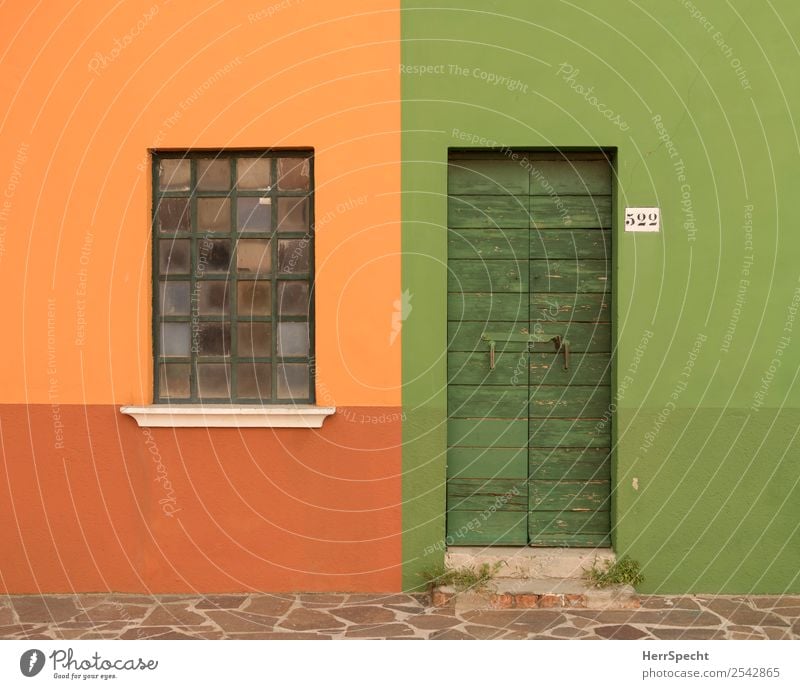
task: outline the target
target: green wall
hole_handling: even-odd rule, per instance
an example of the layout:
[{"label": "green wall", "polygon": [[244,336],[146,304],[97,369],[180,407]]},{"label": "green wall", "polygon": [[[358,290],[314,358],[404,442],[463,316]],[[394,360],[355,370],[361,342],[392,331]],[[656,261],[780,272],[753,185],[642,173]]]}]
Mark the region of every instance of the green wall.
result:
[{"label": "green wall", "polygon": [[[799,136],[792,114],[800,113],[799,66],[800,5],[794,0],[699,0],[515,1],[440,0],[434,10],[421,0],[406,0],[402,14],[403,180],[403,282],[414,298],[414,310],[403,329],[404,429],[404,585],[419,585],[419,572],[443,556],[446,442],[446,166],[448,146],[617,147],[617,219],[615,233],[616,394],[615,549],[641,561],[647,592],[800,592],[800,321],[791,320],[800,300]],[[624,233],[619,221],[626,206],[661,206],[663,230],[658,234]]]}]

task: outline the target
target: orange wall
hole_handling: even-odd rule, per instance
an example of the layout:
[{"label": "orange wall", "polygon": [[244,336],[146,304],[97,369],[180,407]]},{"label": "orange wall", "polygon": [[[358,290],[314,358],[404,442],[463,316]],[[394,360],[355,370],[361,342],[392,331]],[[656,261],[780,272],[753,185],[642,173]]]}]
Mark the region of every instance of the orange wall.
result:
[{"label": "orange wall", "polygon": [[0,405],[0,593],[123,591],[131,592],[312,591],[392,591],[400,588],[400,418],[396,410],[384,408],[346,408],[326,421],[322,432],[308,429],[142,429],[111,406],[64,406],[58,411],[64,427],[64,449],[54,449],[52,409],[49,405]]},{"label": "orange wall", "polygon": [[0,402],[120,404],[151,401],[150,253],[148,148],[313,146],[316,154],[318,400],[328,405],[400,405],[400,338],[391,342],[393,302],[400,296],[400,192],[399,19],[397,0],[253,0],[230,2],[183,0],[110,3],[92,0],[79,3],[4,3],[0,9],[0,81],[12,98],[3,115],[0,143],[0,232],[0,289],[7,296],[0,356],[4,366]]}]

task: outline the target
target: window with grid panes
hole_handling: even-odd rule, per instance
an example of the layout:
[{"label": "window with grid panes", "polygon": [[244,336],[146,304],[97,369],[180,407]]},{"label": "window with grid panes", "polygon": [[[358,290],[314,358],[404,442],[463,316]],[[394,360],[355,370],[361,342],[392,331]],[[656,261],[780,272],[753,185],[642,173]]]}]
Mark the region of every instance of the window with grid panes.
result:
[{"label": "window with grid panes", "polygon": [[313,157],[309,151],[158,152],[153,158],[155,402],[159,403],[258,403],[313,402],[312,358],[313,350],[313,245]]}]

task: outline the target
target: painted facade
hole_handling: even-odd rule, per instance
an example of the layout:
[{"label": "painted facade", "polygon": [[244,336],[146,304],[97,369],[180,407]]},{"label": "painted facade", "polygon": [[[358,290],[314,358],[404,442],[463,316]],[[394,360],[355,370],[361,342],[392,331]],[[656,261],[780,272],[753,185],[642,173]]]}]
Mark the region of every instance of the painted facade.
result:
[{"label": "painted facade", "polygon": [[[1,7],[2,79],[9,94],[0,137],[0,284],[8,299],[0,406],[3,498],[0,502],[0,583],[4,592],[317,590],[390,591],[418,586],[423,568],[441,561],[447,542],[447,236],[448,154],[453,149],[612,151],[612,394],[611,537],[614,548],[642,563],[646,592],[780,593],[800,591],[798,349],[795,319],[800,293],[793,229],[799,219],[792,188],[800,154],[794,114],[800,107],[795,81],[800,10],[787,1],[765,8],[746,2],[549,3],[382,2],[189,3],[128,3],[112,10],[97,1],[48,11],[18,3]],[[320,428],[141,428],[119,407],[153,403],[151,153],[155,150],[314,149],[316,404],[338,409]],[[640,235],[623,231],[626,206],[660,206],[662,232]]]}]

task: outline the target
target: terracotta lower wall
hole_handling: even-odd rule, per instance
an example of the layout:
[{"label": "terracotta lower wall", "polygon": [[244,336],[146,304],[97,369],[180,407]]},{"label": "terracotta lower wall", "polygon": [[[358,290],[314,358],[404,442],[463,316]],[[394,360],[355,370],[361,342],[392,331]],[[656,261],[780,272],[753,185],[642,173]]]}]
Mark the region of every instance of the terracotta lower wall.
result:
[{"label": "terracotta lower wall", "polygon": [[400,589],[401,544],[400,476],[401,411],[393,407],[343,407],[319,429],[143,429],[113,406],[0,405],[2,460],[0,467],[0,587],[4,593],[95,591],[155,592],[296,591],[391,591]]}]

